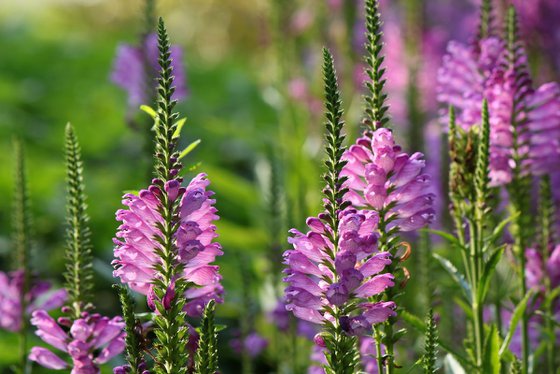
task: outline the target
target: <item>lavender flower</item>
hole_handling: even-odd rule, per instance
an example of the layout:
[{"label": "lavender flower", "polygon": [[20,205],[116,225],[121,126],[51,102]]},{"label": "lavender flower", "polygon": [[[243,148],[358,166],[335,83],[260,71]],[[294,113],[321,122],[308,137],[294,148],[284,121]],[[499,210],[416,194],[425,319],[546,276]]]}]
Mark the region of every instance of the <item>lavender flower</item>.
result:
[{"label": "lavender flower", "polygon": [[[293,318],[290,313],[286,308],[286,303],[285,299],[281,299],[277,304],[275,308],[269,314],[269,320],[275,324],[278,329],[283,332],[288,332],[290,328],[290,318]],[[313,323],[303,320],[297,319],[296,332],[299,336],[305,337],[311,341],[317,332],[317,325]]]},{"label": "lavender flower", "polygon": [[[149,34],[144,40],[141,46],[134,46],[126,44],[122,44],[118,47],[111,77],[112,82],[125,90],[128,94],[128,103],[130,108],[136,109],[142,104],[150,104],[155,93],[157,85],[156,77],[160,67],[158,63],[158,57],[157,34]],[[175,91],[172,97],[175,100],[182,100],[187,96],[187,92],[184,69],[182,63],[182,49],[178,46],[174,44],[171,48],[171,55],[174,77]]]},{"label": "lavender flower", "polygon": [[[21,296],[24,279],[24,272],[21,270],[8,273],[0,272],[0,328],[13,332],[18,332],[21,328],[22,324],[21,315]],[[62,306],[66,299],[67,295],[66,290],[60,289],[52,292],[50,282],[37,280],[32,282],[30,291],[25,296],[27,308],[25,312],[29,314],[38,309],[50,310]]]},{"label": "lavender flower", "polygon": [[[438,75],[438,100],[445,105],[452,105],[456,108],[457,122],[463,129],[481,125],[481,103],[484,97],[488,100],[490,115],[490,172],[491,186],[506,185],[512,181],[516,156],[522,160],[522,172],[542,175],[559,169],[558,163],[551,161],[560,157],[560,87],[555,83],[547,83],[534,91],[527,67],[527,57],[521,45],[516,44],[515,55],[511,56],[503,41],[495,37],[481,39],[473,45],[467,45],[451,42]],[[515,130],[512,122],[517,123]]]},{"label": "lavender flower", "polygon": [[348,161],[341,174],[347,177],[347,185],[350,190],[346,196],[354,206],[361,207],[365,206],[373,209],[377,212],[383,212],[387,225],[384,229],[404,232],[416,230],[432,222],[434,215],[433,205],[434,195],[428,192],[430,184],[430,177],[422,172],[425,166],[422,153],[415,153],[410,156],[401,150],[400,146],[396,145],[391,130],[382,128],[372,132],[368,131],[352,145],[343,157]]},{"label": "lavender flower", "polygon": [[[196,286],[188,289],[185,294],[188,301],[184,311],[191,316],[200,316],[206,303],[212,298],[221,303],[223,290],[220,283],[221,277],[218,273],[218,266],[209,265],[222,253],[220,244],[212,240],[217,237],[213,222],[218,218],[214,206],[215,200],[210,198],[214,192],[206,190],[209,184],[205,174],[198,174],[185,189],[180,186],[180,181],[176,179],[166,182],[163,190],[154,184],[147,189],[140,191],[138,195],[126,194],[122,203],[128,207],[117,212],[117,220],[124,223],[120,226],[114,241],[116,245],[114,252],[116,258],[113,262],[116,268],[114,275],[130,286],[133,290],[148,296],[148,303],[153,298],[152,281],[156,274],[153,266],[160,260],[154,250],[159,245],[157,239],[161,234],[158,225],[164,223],[159,211],[161,202],[158,196],[164,193],[173,201],[180,198],[180,225],[175,235],[179,261],[185,266],[183,277]],[[170,300],[174,292],[171,287],[166,294]]]},{"label": "lavender flower", "polygon": [[237,353],[242,353],[244,350],[250,357],[254,358],[258,356],[265,350],[268,345],[268,340],[266,339],[256,332],[251,332],[243,339],[240,337],[231,340],[230,343],[231,348]]},{"label": "lavender flower", "polygon": [[377,235],[373,233],[376,228],[378,218],[374,212],[348,209],[340,213],[340,226],[337,235],[340,239],[337,244],[339,251],[333,256],[332,252],[334,245],[330,238],[333,234],[332,229],[319,218],[311,217],[306,221],[310,231],[304,234],[295,229],[290,230],[293,236],[288,239],[295,249],[284,252],[285,264],[289,266],[284,272],[288,275],[284,280],[290,285],[286,289],[287,309],[293,312],[297,318],[318,324],[323,324],[327,321],[334,321],[330,310],[352,302],[358,303],[358,307],[352,315],[343,316],[340,322],[343,330],[351,335],[362,335],[369,331],[372,324],[383,322],[394,313],[395,304],[391,302],[382,302],[372,303],[365,300],[381,293],[387,288],[394,286],[392,274],[378,274],[391,262],[390,255],[384,252],[377,252]]},{"label": "lavender flower", "polygon": [[72,361],[71,365],[50,350],[42,347],[33,347],[29,356],[30,360],[35,361],[42,366],[51,369],[60,370],[72,367],[72,374],[92,374],[99,373],[99,365],[105,363],[123,351],[125,346],[123,329],[124,323],[120,317],[109,318],[96,314],[82,313],[82,317],[73,321],[65,317],[58,318],[58,323],[43,310],[38,310],[33,313],[31,323],[38,328],[36,333],[42,340],[55,348],[68,354]]},{"label": "lavender flower", "polygon": [[552,250],[545,263],[543,263],[543,258],[540,252],[533,248],[527,249],[525,253],[526,259],[526,272],[527,286],[531,288],[535,288],[541,291],[545,291],[545,278],[548,278],[550,282],[550,288],[554,289],[560,285],[560,245],[556,245]]}]

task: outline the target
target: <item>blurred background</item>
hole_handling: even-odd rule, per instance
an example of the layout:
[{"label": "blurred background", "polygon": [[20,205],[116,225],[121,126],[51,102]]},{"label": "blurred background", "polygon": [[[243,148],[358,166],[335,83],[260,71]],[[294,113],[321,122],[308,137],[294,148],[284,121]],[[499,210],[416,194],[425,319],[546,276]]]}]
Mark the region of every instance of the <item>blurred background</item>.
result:
[{"label": "blurred background", "polygon": [[[172,43],[180,46],[188,94],[176,107],[188,119],[182,134],[182,147],[199,138],[202,142],[185,160],[187,178],[202,170],[209,175],[221,218],[217,225],[225,255],[219,258],[226,302],[218,307],[218,319],[228,327],[220,333],[222,372],[229,373],[305,372],[310,351],[305,331],[298,335],[294,322],[278,327],[281,316],[273,313],[281,293],[281,252],[287,248],[287,230],[292,227],[302,229],[306,218],[321,211],[322,110],[321,47],[328,46],[335,54],[346,114],[348,139],[353,142],[360,130],[362,80],[363,12],[360,0],[158,0],[155,12],[165,18]],[[143,0],[5,0],[0,3],[0,250],[2,270],[10,269],[11,210],[13,191],[13,137],[20,137],[25,142],[34,226],[34,266],[40,276],[61,285],[63,268],[65,197],[63,140],[65,123],[72,122],[82,144],[95,259],[97,308],[100,312],[110,316],[121,312],[112,285],[112,241],[117,225],[113,215],[121,206],[122,192],[147,187],[151,159],[146,150],[147,115],[128,104],[127,93],[110,81],[118,46],[139,44],[146,27]],[[426,151],[440,199],[437,227],[445,227],[445,162],[441,162],[445,135],[437,119],[436,74],[449,39],[466,42],[476,33],[477,4],[467,0],[382,0],[389,101],[394,130],[407,151]],[[410,238],[415,243],[410,266],[413,281],[404,301],[416,315],[423,317],[429,299],[442,310],[453,308],[436,285],[450,283],[444,275],[419,269],[430,260],[420,241]],[[16,335],[0,331],[0,366],[7,367],[16,361]],[[538,80],[551,79],[558,71],[555,56],[544,54],[532,62]],[[528,19],[524,33],[532,38],[530,48],[552,52],[550,33],[531,26]],[[410,332],[408,349],[401,360],[413,363],[423,342]],[[453,321],[441,321],[443,328],[463,333]],[[248,344],[240,347],[239,337]]]}]

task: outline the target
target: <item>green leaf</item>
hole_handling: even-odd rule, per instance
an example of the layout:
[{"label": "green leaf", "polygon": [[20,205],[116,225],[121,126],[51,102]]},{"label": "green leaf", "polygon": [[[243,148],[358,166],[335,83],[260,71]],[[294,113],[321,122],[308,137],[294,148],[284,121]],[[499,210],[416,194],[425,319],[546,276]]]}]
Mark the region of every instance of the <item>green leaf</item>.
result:
[{"label": "green leaf", "polygon": [[488,250],[491,245],[499,238],[502,236],[503,231],[507,225],[509,223],[515,219],[519,214],[519,212],[516,212],[500,222],[494,229],[491,235],[486,238],[485,241],[485,245],[483,250],[484,252]]},{"label": "green leaf", "polygon": [[433,254],[433,257],[440,262],[440,263],[444,268],[461,288],[467,300],[471,303],[472,302],[471,289],[470,285],[469,285],[464,276],[450,261],[437,254]]},{"label": "green leaf", "polygon": [[430,229],[426,229],[422,231],[424,231],[437,235],[445,239],[455,247],[462,250],[466,250],[466,249],[455,236],[449,233],[443,231]]},{"label": "green leaf", "polygon": [[499,355],[500,347],[500,339],[497,327],[494,325],[492,325],[489,333],[487,336],[484,349],[483,368],[483,373],[488,374],[500,374],[501,367],[500,354]]},{"label": "green leaf", "polygon": [[181,153],[180,152],[179,159],[181,159],[187,155],[197,147],[201,142],[201,141],[202,140],[198,139],[189,144]]},{"label": "green leaf", "polygon": [[478,289],[477,296],[479,305],[483,305],[490,286],[490,282],[492,278],[496,268],[503,255],[505,247],[503,245],[494,252],[486,263],[484,267],[483,273],[480,280],[480,288]]},{"label": "green leaf", "polygon": [[508,348],[518,323],[525,311],[529,300],[533,294],[533,292],[531,289],[518,304],[515,308],[510,321],[508,331],[505,337],[499,352],[500,357],[503,357]]},{"label": "green leaf", "polygon": [[152,119],[156,119],[157,114],[155,110],[149,106],[147,105],[142,105],[141,104],[140,109],[149,115]]},{"label": "green leaf", "polygon": [[173,135],[173,139],[175,139],[179,138],[183,127],[185,125],[187,118],[185,117],[178,120],[175,125],[176,125],[176,129]]},{"label": "green leaf", "polygon": [[462,365],[457,361],[456,357],[451,354],[447,354],[445,357],[444,362],[444,372],[448,373],[457,374],[466,374],[466,372]]}]

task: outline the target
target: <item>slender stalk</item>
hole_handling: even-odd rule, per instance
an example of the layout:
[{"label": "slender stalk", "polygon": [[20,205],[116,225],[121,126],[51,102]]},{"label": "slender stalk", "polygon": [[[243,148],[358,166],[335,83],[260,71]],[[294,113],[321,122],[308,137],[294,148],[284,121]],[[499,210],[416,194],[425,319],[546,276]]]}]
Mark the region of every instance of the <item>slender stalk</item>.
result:
[{"label": "slender stalk", "polygon": [[482,111],[482,126],[479,138],[474,178],[475,180],[475,196],[473,210],[474,221],[469,218],[470,237],[472,285],[471,287],[472,293],[473,322],[475,341],[475,354],[477,367],[481,370],[483,361],[484,337],[483,304],[484,300],[481,300],[479,296],[479,289],[484,263],[483,255],[484,237],[484,229],[485,215],[487,214],[486,203],[488,199],[489,193],[488,183],[489,161],[490,126],[488,108],[488,103],[484,99]]},{"label": "slender stalk", "polygon": [[[544,266],[548,263],[553,236],[553,229],[555,213],[554,204],[552,197],[550,179],[548,175],[542,178],[539,191],[539,229],[540,233],[539,238],[540,249],[542,257],[542,262]],[[555,327],[551,318],[546,318],[544,327],[547,338],[546,347],[546,360],[548,372],[553,372],[555,368]],[[545,315],[552,316],[554,312],[553,307],[554,300],[552,300],[546,296],[551,294],[552,288],[550,277],[548,273],[543,277],[545,288],[545,301],[543,305],[543,311]]]},{"label": "slender stalk", "polygon": [[[510,119],[513,135],[512,157],[516,166],[514,167],[512,181],[508,188],[510,199],[511,214],[515,217],[512,221],[513,251],[517,257],[519,265],[519,286],[522,298],[527,292],[525,268],[526,264],[525,251],[528,241],[530,226],[529,192],[530,188],[530,179],[523,174],[522,166],[526,157],[522,140],[527,125],[526,119],[518,120],[519,113],[525,109],[520,99],[514,98],[512,104],[511,118]],[[516,78],[523,77],[527,68],[521,57],[522,49],[518,41],[518,23],[514,6],[509,7],[506,22],[506,36],[509,68],[514,72]],[[522,343],[522,374],[528,374],[530,344],[528,330],[528,316],[526,312],[522,316],[521,321]],[[530,81],[519,79],[522,83],[515,83],[530,85]],[[516,93],[524,88],[515,86]]]},{"label": "slender stalk", "polygon": [[82,313],[90,307],[89,303],[92,299],[93,277],[90,231],[88,224],[89,218],[87,214],[87,208],[81,151],[78,139],[70,123],[66,128],[66,156],[67,178],[67,222],[66,255],[67,262],[65,275],[66,287],[69,295],[68,301],[74,319],[80,318]]},{"label": "slender stalk", "polygon": [[31,267],[30,260],[31,245],[29,203],[23,146],[17,138],[14,142],[15,158],[15,187],[13,227],[17,270],[23,272],[23,280],[19,296],[20,306],[20,315],[21,325],[19,331],[19,338],[20,362],[22,373],[27,373],[27,338],[28,318],[27,316],[28,296],[31,285]]}]

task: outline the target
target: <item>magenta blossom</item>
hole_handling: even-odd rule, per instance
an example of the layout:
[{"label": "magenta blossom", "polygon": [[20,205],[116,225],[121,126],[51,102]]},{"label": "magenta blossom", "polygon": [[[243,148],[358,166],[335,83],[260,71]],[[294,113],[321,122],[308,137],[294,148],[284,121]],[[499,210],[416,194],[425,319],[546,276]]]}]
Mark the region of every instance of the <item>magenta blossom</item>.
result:
[{"label": "magenta blossom", "polygon": [[290,231],[293,235],[288,239],[295,249],[284,252],[285,264],[289,267],[284,272],[288,275],[283,280],[289,284],[285,291],[287,307],[297,318],[322,325],[325,321],[334,321],[334,316],[329,312],[333,308],[341,307],[352,301],[359,305],[352,315],[339,316],[339,322],[343,330],[352,335],[361,335],[367,333],[373,324],[383,322],[394,314],[395,303],[391,302],[380,302],[374,303],[367,301],[370,297],[381,294],[386,288],[394,285],[392,273],[378,274],[392,261],[389,253],[377,251],[377,234],[374,233],[377,227],[378,218],[375,212],[346,209],[339,214],[340,222],[338,235],[337,252],[333,253],[335,246],[329,238],[332,234],[332,228],[325,224],[320,218],[312,217],[307,220],[310,231],[304,234],[294,229]]},{"label": "magenta blossom", "polygon": [[[215,200],[211,198],[213,192],[207,190],[209,182],[205,174],[198,174],[185,189],[181,187],[178,180],[172,180],[166,183],[163,191],[154,184],[147,189],[140,191],[138,195],[126,194],[122,203],[128,207],[117,212],[117,220],[122,222],[114,241],[116,245],[114,252],[116,259],[112,262],[115,267],[114,276],[119,278],[134,290],[148,296],[148,304],[153,299],[152,282],[157,273],[153,267],[160,259],[154,250],[159,245],[157,239],[161,234],[157,224],[163,224],[163,220],[159,212],[160,201],[159,194],[166,193],[172,201],[180,198],[180,225],[175,235],[178,259],[185,267],[183,278],[194,285],[186,291],[185,296],[188,300],[184,310],[191,316],[200,316],[209,300],[214,299],[218,302],[222,301],[223,288],[220,283],[221,277],[218,272],[218,266],[210,265],[222,253],[220,244],[213,241],[217,236],[213,222],[218,218],[214,206]],[[172,299],[174,294],[173,284],[162,301],[164,305]]]},{"label": "magenta blossom", "polygon": [[[111,76],[111,80],[117,85],[127,91],[128,95],[128,102],[130,107],[136,109],[142,104],[150,104],[151,96],[155,95],[157,74],[160,68],[158,61],[157,34],[150,34],[145,38],[142,46],[135,46],[123,44],[118,47],[113,69]],[[173,70],[175,89],[173,96],[173,100],[183,100],[187,95],[187,90],[185,82],[185,75],[182,60],[182,51],[179,46],[173,45],[170,50]]]},{"label": "magenta blossom", "polygon": [[95,374],[100,372],[99,365],[105,363],[125,349],[124,335],[124,323],[121,317],[108,318],[97,314],[82,313],[82,317],[73,321],[65,317],[58,318],[58,323],[43,310],[37,310],[32,314],[31,324],[37,327],[37,335],[46,343],[59,350],[68,354],[72,361],[72,365],[48,349],[41,347],[32,347],[29,359],[49,369],[58,370],[72,368],[71,374]]},{"label": "magenta blossom", "polygon": [[[19,270],[9,273],[0,272],[0,327],[9,331],[15,332],[20,330],[22,323],[21,319],[22,315],[21,308],[21,296],[24,278],[24,272]],[[28,293],[25,297],[25,301],[27,305],[26,313],[29,314],[38,309],[50,310],[62,306],[66,300],[67,294],[65,289],[61,289],[54,291],[51,290],[51,283],[44,281],[32,280],[30,289]]]},{"label": "magenta blossom", "polygon": [[385,229],[406,232],[416,230],[432,222],[434,218],[434,211],[433,207],[434,195],[428,192],[430,185],[430,177],[423,173],[425,162],[421,153],[416,153],[409,155],[401,150],[400,146],[396,145],[391,130],[382,128],[372,132],[367,130],[345,153],[343,157],[347,162],[340,175],[348,177],[346,184],[350,190],[345,197],[356,207],[366,207],[384,213],[384,219],[388,223]]}]

